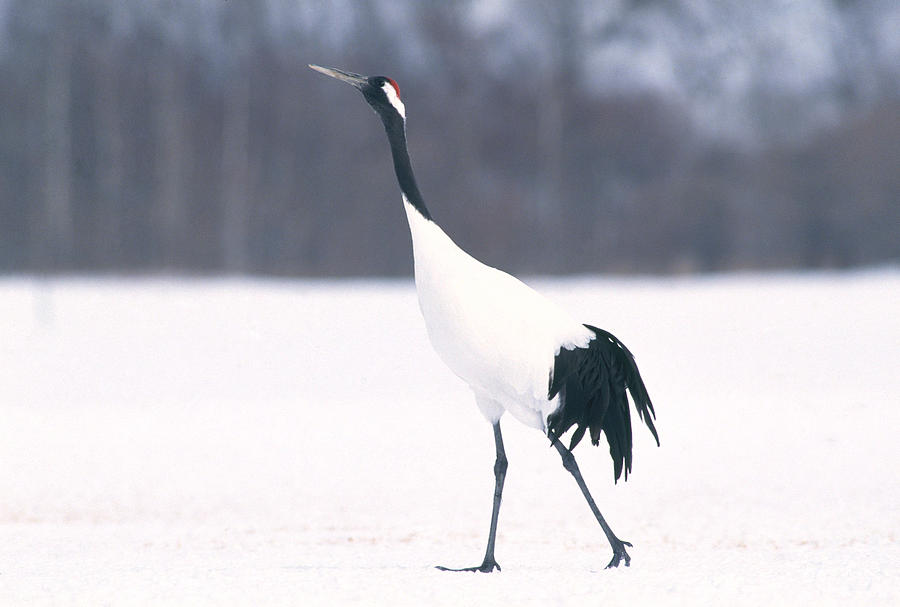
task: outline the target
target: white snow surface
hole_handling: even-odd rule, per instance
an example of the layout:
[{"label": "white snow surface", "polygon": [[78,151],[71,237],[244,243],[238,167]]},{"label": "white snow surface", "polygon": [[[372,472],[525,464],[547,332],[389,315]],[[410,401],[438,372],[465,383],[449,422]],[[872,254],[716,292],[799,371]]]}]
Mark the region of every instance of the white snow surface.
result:
[{"label": "white snow surface", "polygon": [[637,421],[633,475],[614,486],[608,453],[583,441],[574,453],[605,517],[619,536],[632,542],[632,567],[604,571],[612,552],[572,480],[542,434],[505,417],[502,423],[510,463],[499,524],[497,559],[504,570],[489,575],[439,572],[433,565],[466,566],[480,563],[488,530],[493,483],[493,440],[468,388],[442,365],[428,345],[412,281],[270,281],[158,279],[0,279],[0,604],[360,605],[900,605],[900,270],[886,269],[853,273],[658,279],[547,279],[527,281],[583,319],[614,332],[635,353],[658,413],[661,448]]}]

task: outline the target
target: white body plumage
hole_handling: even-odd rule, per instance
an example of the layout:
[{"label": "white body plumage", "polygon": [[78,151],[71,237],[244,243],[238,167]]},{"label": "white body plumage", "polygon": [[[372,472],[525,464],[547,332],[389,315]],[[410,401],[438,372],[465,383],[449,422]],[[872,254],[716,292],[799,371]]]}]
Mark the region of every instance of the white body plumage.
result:
[{"label": "white body plumage", "polygon": [[521,422],[546,433],[547,416],[558,406],[558,398],[548,399],[548,389],[555,356],[561,348],[585,347],[595,335],[562,309],[511,275],[479,262],[456,245],[437,224],[423,217],[404,197],[404,203],[413,243],[416,285],[420,306],[431,343],[445,364],[473,389],[480,411],[492,422],[497,422],[505,410]]}]

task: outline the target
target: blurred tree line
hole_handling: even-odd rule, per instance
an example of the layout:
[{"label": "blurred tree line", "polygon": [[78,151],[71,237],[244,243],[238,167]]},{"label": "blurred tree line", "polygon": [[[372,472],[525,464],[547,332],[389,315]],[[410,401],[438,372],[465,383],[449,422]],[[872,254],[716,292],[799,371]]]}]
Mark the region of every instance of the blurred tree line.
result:
[{"label": "blurred tree line", "polygon": [[[614,11],[594,16],[584,1],[525,0],[493,3],[508,11],[509,27],[478,13],[478,3],[302,2],[251,0],[177,2],[164,0],[4,0],[0,2],[0,272],[179,272],[302,275],[402,275],[411,272],[409,238],[381,127],[356,93],[306,69],[311,62],[398,79],[408,109],[410,146],[421,187],[434,215],[456,241],[487,263],[518,272],[670,272],[773,268],[844,267],[900,260],[900,88],[897,69],[875,65],[862,96],[854,62],[830,89],[793,94],[762,78],[748,101],[767,134],[752,141],[712,135],[687,99],[644,87],[604,89],[585,75],[585,58],[606,46],[642,39],[630,20],[641,9],[685,4],[620,1]],[[856,36],[846,47],[864,53],[879,14],[834,1],[833,12]],[[825,94],[844,103],[837,117],[799,135],[779,137]],[[764,64],[758,74],[778,81]]]}]

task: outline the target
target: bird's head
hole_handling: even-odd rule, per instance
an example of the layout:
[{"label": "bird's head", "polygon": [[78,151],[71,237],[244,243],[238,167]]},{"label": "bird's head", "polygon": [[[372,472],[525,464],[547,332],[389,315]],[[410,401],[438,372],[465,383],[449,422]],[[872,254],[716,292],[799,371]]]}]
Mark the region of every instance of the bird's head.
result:
[{"label": "bird's head", "polygon": [[368,103],[387,125],[395,122],[399,119],[405,123],[405,106],[400,98],[399,87],[393,79],[382,76],[374,76],[368,77],[353,73],[331,68],[327,68],[316,65],[310,64],[309,68],[349,84],[360,91]]}]

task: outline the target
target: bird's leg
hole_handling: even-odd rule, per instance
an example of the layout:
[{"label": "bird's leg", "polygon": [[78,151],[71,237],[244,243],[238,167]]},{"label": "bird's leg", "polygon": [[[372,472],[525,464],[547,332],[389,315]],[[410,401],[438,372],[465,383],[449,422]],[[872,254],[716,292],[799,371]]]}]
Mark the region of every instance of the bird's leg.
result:
[{"label": "bird's leg", "polygon": [[572,474],[611,545],[614,555],[606,568],[617,567],[624,558],[625,566],[630,566],[630,557],[625,550],[625,546],[632,547],[631,543],[619,539],[615,535],[600,512],[587,487],[574,457],[570,450],[563,445],[554,434],[547,432],[552,444],[561,455],[564,467]]},{"label": "bird's leg", "polygon": [[444,571],[476,571],[488,573],[496,569],[501,569],[494,556],[494,551],[498,518],[501,499],[508,463],[503,444],[499,421],[496,421],[493,426],[496,450],[496,458],[494,466],[495,484],[492,513],[489,537],[483,563],[479,566],[457,569],[438,566],[437,569]]}]

